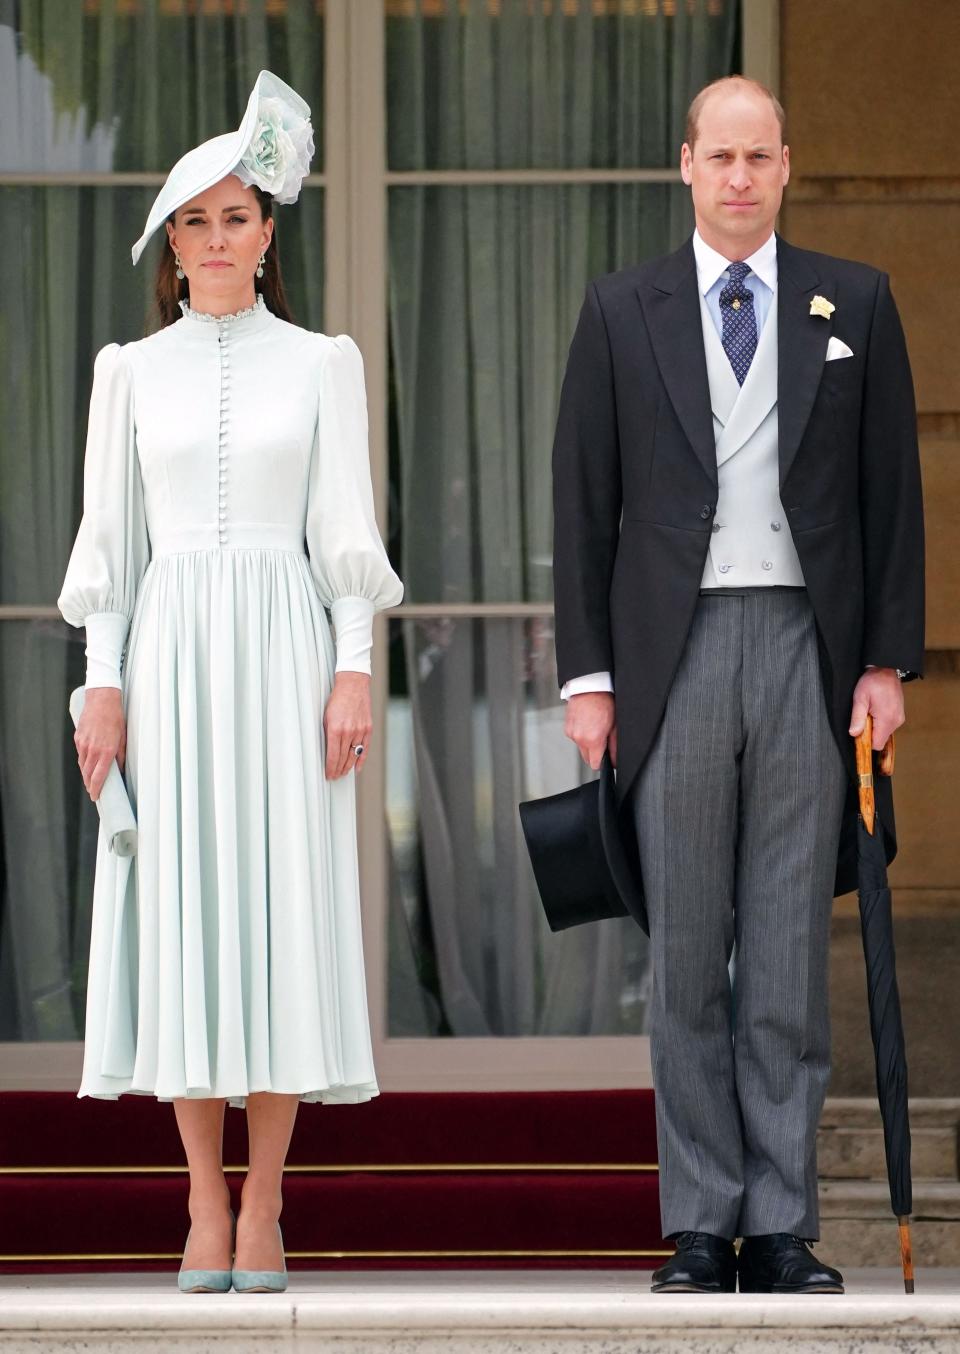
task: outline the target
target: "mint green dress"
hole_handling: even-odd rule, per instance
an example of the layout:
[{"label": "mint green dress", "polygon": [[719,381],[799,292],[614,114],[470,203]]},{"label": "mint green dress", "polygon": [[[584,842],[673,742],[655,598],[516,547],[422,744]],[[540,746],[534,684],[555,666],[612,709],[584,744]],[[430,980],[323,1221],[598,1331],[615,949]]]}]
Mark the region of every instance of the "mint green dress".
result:
[{"label": "mint green dress", "polygon": [[260,301],[250,311],[222,319],[191,313],[146,340],[103,349],[96,362],[85,464],[83,517],[58,605],[67,622],[87,628],[87,686],[120,686],[127,720],[126,783],[138,822],[138,853],[127,860],[112,855],[101,832],[96,869],[81,1096],[223,1097],[239,1106],[252,1091],[292,1092],[306,1101],[358,1102],[377,1094],[368,1022],[361,931],[353,773],[333,783],[324,778],[323,714],[336,669],[369,671],[373,614],[400,601],[403,588],[388,562],[373,515],[362,360],[353,340],[313,334],[278,319]]}]

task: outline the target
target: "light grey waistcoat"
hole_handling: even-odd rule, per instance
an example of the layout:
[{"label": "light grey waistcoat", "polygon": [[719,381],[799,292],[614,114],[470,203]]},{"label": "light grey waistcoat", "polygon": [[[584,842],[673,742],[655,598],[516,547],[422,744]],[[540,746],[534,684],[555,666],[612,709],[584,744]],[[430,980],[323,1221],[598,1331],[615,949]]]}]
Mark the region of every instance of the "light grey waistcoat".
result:
[{"label": "light grey waistcoat", "polygon": [[717,454],[719,496],[710,545],[701,583],[706,588],[783,585],[804,586],[804,579],[779,494],[777,381],[778,377],[777,296],[775,292],[744,386],[738,384],[706,302],[701,294],[701,312]]}]

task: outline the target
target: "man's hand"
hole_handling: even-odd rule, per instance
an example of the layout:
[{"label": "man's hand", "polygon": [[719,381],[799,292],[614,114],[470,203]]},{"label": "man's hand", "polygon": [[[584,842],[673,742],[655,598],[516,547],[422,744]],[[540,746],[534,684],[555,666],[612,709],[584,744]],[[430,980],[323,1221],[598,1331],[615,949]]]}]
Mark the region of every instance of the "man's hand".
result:
[{"label": "man's hand", "polygon": [[873,668],[866,671],[859,680],[854,692],[849,733],[855,738],[862,732],[867,714],[871,715],[873,720],[873,749],[882,750],[891,734],[905,723],[904,701],[901,681],[893,668]]},{"label": "man's hand", "polygon": [[605,751],[609,748],[612,762],[616,766],[616,752],[615,699],[613,693],[601,692],[590,692],[572,696],[568,701],[565,720],[565,733],[577,746],[584,761],[594,770],[599,769]]}]

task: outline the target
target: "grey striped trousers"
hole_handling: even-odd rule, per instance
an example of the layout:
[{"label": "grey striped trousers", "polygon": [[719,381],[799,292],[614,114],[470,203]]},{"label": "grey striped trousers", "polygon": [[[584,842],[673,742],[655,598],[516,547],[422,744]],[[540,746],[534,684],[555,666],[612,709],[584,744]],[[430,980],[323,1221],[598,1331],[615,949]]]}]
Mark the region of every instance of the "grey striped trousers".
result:
[{"label": "grey striped trousers", "polygon": [[[654,747],[638,779],[634,803],[650,922],[653,977],[651,1048],[656,1099],[663,1234],[695,1229],[728,1238],[787,1231],[812,1240],[818,1236],[816,1130],[829,1078],[828,956],[832,890],[847,775],[829,725],[821,684],[813,613],[805,592],[771,592],[701,598]],[[733,988],[728,965],[736,941]]]}]

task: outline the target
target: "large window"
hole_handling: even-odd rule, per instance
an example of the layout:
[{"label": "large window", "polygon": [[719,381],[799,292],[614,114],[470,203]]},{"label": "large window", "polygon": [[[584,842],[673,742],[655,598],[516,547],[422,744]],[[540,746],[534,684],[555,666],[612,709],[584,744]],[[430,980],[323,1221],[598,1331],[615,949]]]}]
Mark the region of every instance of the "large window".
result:
[{"label": "large window", "polygon": [[389,1036],[616,1036],[644,1033],[648,975],[646,940],[630,919],[552,936],[543,918],[520,830],[517,801],[573,785],[584,773],[576,750],[563,736],[552,643],[551,442],[566,351],[589,278],[675,248],[693,227],[688,194],[675,169],[689,99],[699,86],[736,68],[738,7],[732,0],[677,3],[425,0],[419,5],[387,5],[386,52],[391,434],[390,535],[407,602],[391,631],[387,814],[389,829]]},{"label": "large window", "polygon": [[107,342],[136,339],[153,326],[153,275],[164,240],[155,237],[135,271],[129,255],[156,192],[172,163],[197,142],[237,126],[259,69],[270,67],[289,79],[312,105],[319,153],[296,210],[276,212],[286,283],[297,319],[311,328],[323,329],[324,240],[323,155],[324,6],[316,0],[239,6],[224,0],[169,4],[162,0],[32,0],[28,5],[0,0],[0,234],[4,240],[5,278],[0,309],[0,939],[0,1041],[73,1041],[82,1037],[97,816],[78,775],[66,707],[69,690],[84,680],[83,635],[60,621],[55,605],[80,514],[82,456],[94,353]]},{"label": "large window", "polygon": [[295,317],[307,327],[354,334],[365,356],[378,516],[407,592],[402,608],[377,628],[375,671],[379,726],[360,788],[361,864],[372,1027],[383,1086],[587,1084],[616,1056],[627,1084],[643,1077],[649,965],[642,935],[625,921],[552,936],[542,918],[518,828],[517,801],[574,784],[584,773],[561,728],[552,635],[550,449],[564,359],[588,278],[674,247],[690,229],[689,201],[675,168],[688,98],[705,81],[739,68],[741,43],[777,0],[219,0],[0,0],[0,221],[5,241],[0,346],[0,1041],[23,1046],[22,1067],[44,1066],[38,1044],[74,1049],[61,1068],[76,1070],[82,1033],[96,819],[76,769],[65,700],[83,674],[83,636],[60,622],[55,604],[79,516],[83,442],[94,352],[107,341],[138,338],[150,324],[157,239],[134,272],[128,253],[169,165],[197,141],[236,126],[257,71],[270,67],[302,92],[313,108],[318,155],[297,207],[279,210],[277,234]]}]

